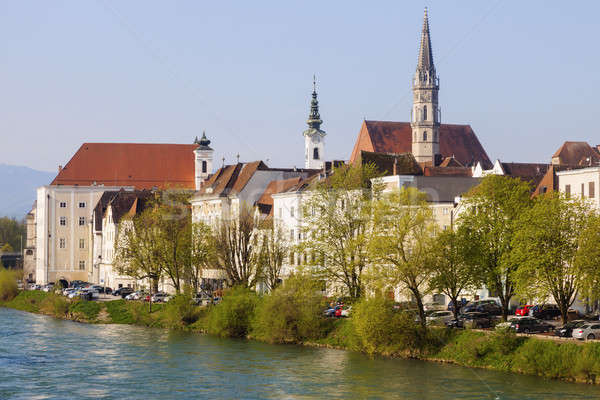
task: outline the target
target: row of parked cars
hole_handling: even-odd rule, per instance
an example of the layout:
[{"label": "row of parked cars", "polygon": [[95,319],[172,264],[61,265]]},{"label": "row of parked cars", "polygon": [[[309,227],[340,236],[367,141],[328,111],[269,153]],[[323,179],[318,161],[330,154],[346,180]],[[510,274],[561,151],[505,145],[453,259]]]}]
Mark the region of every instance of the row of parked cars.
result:
[{"label": "row of parked cars", "polygon": [[151,295],[143,290],[139,290],[141,291],[136,291],[128,293],[129,294],[121,293],[122,297],[127,300],[142,300],[147,302],[151,301],[154,303],[168,302],[172,297],[166,293],[161,292],[157,292]]}]

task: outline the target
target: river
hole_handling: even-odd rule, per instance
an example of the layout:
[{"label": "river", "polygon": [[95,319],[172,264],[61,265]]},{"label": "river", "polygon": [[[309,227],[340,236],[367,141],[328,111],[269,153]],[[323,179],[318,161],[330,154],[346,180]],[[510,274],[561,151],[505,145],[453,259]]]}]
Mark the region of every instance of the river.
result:
[{"label": "river", "polygon": [[49,317],[0,308],[0,399],[220,399],[310,399],[390,398],[401,399],[578,399],[600,398],[600,387],[545,380],[540,378],[472,369],[423,361],[379,358],[373,359],[352,352],[285,345],[270,345],[252,341],[221,339],[208,336],[121,325],[91,325],[53,319]]}]

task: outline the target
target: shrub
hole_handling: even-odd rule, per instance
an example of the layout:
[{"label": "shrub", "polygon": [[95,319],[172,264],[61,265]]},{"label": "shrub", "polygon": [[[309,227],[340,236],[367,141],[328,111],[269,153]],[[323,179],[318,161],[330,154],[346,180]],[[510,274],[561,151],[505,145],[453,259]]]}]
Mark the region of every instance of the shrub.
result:
[{"label": "shrub", "polygon": [[172,328],[181,328],[193,324],[198,320],[201,313],[199,308],[193,304],[191,296],[188,294],[178,294],[171,299],[167,304],[164,311],[167,324]]},{"label": "shrub", "polygon": [[16,297],[18,293],[18,289],[16,276],[14,272],[4,268],[0,266],[0,301],[9,301]]},{"label": "shrub", "polygon": [[64,318],[68,316],[69,310],[69,301],[62,296],[53,293],[49,293],[42,301],[40,306],[40,310],[45,313],[59,318]]},{"label": "shrub", "polygon": [[600,373],[600,343],[586,343],[580,352],[574,367],[574,376],[584,380],[588,383],[596,383],[597,378]]},{"label": "shrub", "polygon": [[130,324],[134,323],[133,319],[129,311],[129,308],[126,300],[120,299],[106,302],[105,306],[110,318],[113,323],[124,324]]},{"label": "shrub", "polygon": [[226,292],[221,301],[218,305],[212,306],[207,316],[207,320],[206,324],[208,332],[223,337],[245,337],[249,331],[250,325],[258,300],[258,296],[252,291],[244,287],[235,287]]},{"label": "shrub", "polygon": [[371,299],[364,299],[353,306],[352,323],[356,332],[361,350],[371,354],[379,353],[389,354],[401,351],[412,353],[419,351],[425,342],[426,336],[425,330],[416,324],[413,316],[409,313],[395,311],[392,302],[383,298],[376,297]]},{"label": "shrub", "polygon": [[294,343],[309,340],[319,339],[325,337],[331,328],[332,322],[323,318],[324,301],[319,293],[320,287],[319,282],[306,275],[299,274],[289,278],[279,287],[264,297],[258,306],[252,324],[252,336],[273,343]]}]

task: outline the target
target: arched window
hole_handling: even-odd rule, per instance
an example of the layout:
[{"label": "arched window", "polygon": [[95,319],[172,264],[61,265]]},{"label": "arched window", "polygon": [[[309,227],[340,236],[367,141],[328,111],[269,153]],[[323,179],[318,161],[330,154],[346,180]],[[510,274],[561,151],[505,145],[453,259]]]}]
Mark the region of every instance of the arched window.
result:
[{"label": "arched window", "polygon": [[423,134],[423,141],[427,141],[427,133],[426,130]]},{"label": "arched window", "polygon": [[206,173],[207,171],[207,163],[206,161],[202,161],[202,173]]},{"label": "arched window", "polygon": [[319,158],[319,151],[318,147],[315,147],[313,151],[313,159],[318,160]]},{"label": "arched window", "polygon": [[424,106],[423,111],[423,120],[427,120],[427,106]]}]

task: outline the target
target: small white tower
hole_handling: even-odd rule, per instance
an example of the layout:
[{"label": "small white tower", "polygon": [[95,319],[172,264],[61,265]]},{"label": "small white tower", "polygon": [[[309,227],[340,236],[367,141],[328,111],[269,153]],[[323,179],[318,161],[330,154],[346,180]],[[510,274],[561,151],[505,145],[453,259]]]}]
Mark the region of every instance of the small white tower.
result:
[{"label": "small white tower", "polygon": [[305,139],[305,168],[310,169],[322,169],[324,165],[324,139],[326,135],[325,131],[321,130],[320,127],[323,122],[320,117],[316,89],[316,80],[313,76],[313,89],[310,114],[307,123],[309,128],[303,132]]},{"label": "small white tower", "polygon": [[207,138],[204,131],[202,137],[199,141],[197,137],[194,142],[197,146],[194,151],[195,157],[195,186],[196,190],[199,190],[201,185],[208,177],[212,171],[213,154],[214,150],[208,145],[212,142]]},{"label": "small white tower", "polygon": [[412,152],[417,162],[435,164],[439,149],[439,131],[441,115],[438,105],[439,82],[433,60],[429,27],[427,9],[425,9],[418,63],[413,82],[413,104],[411,120],[412,134]]}]

